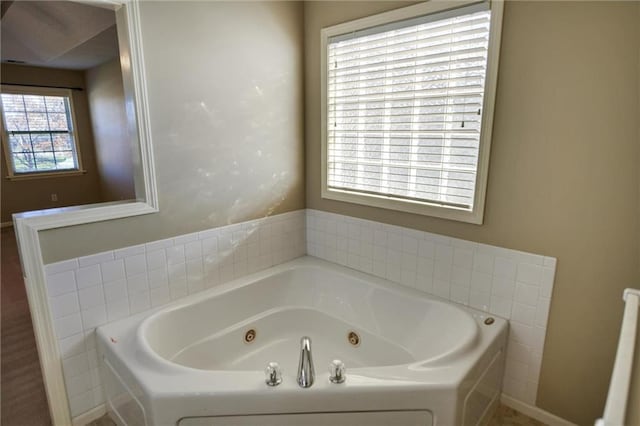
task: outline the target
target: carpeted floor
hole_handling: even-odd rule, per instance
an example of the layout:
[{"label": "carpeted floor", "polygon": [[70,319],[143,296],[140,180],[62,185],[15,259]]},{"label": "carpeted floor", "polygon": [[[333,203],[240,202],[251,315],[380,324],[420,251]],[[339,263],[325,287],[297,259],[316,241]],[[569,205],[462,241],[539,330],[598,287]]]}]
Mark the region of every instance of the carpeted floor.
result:
[{"label": "carpeted floor", "polygon": [[1,360],[0,367],[1,405],[1,426],[38,426],[51,424],[35,341],[30,313],[25,290],[13,228],[9,227],[1,230],[1,256],[0,329]]}]

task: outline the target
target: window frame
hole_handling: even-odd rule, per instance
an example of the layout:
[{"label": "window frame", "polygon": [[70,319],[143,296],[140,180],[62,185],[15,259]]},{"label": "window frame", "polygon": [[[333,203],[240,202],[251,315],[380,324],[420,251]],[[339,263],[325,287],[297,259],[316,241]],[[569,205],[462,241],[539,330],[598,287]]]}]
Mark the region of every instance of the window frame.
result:
[{"label": "window frame", "polygon": [[73,169],[51,170],[28,172],[15,172],[9,140],[8,131],[6,127],[4,107],[0,101],[0,113],[1,141],[4,151],[7,168],[7,174],[6,178],[10,180],[16,180],[46,178],[81,175],[86,173],[83,167],[78,134],[77,118],[74,105],[73,89],[31,86],[7,85],[2,84],[0,93],[23,95],[50,96],[63,96],[67,98],[69,103],[69,114],[71,121],[71,134],[74,145],[77,167]]},{"label": "window frame", "polygon": [[[481,225],[483,223],[495,102],[496,94],[503,11],[503,0],[467,0],[454,2],[440,2],[433,0],[398,9],[327,27],[321,30],[321,198],[326,199],[453,220]],[[328,187],[328,151],[327,118],[328,114],[327,77],[328,72],[327,63],[329,39],[335,36],[421,16],[467,7],[478,3],[488,3],[491,13],[486,76],[481,127],[473,208],[469,209],[446,206],[435,203],[395,198],[390,196],[338,189]]]}]

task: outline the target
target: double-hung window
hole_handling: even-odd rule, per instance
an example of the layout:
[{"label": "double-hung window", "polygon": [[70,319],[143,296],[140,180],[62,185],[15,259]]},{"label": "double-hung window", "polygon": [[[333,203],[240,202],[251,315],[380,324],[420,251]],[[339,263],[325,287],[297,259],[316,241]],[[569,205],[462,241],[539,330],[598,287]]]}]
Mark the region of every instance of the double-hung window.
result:
[{"label": "double-hung window", "polygon": [[9,178],[45,176],[74,173],[81,173],[81,164],[75,128],[71,90],[35,87],[2,86],[1,100],[2,124],[2,140],[8,165]]},{"label": "double-hung window", "polygon": [[502,2],[428,2],[322,29],[322,104],[322,194],[325,198],[475,223],[482,223],[493,115],[502,11]]}]

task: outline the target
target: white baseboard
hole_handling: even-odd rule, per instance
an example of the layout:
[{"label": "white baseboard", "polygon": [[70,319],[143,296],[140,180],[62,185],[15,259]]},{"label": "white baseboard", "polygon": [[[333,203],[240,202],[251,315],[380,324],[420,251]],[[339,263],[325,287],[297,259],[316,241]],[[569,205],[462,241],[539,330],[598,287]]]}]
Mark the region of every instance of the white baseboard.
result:
[{"label": "white baseboard", "polygon": [[0,228],[12,227],[13,226],[13,222],[11,221],[7,221],[9,222],[1,222],[0,224]]},{"label": "white baseboard", "polygon": [[85,426],[103,416],[106,412],[106,404],[102,404],[86,412],[73,418],[73,426]]},{"label": "white baseboard", "polygon": [[500,400],[503,404],[525,415],[550,426],[576,426],[575,424],[535,406],[527,404],[502,393]]}]

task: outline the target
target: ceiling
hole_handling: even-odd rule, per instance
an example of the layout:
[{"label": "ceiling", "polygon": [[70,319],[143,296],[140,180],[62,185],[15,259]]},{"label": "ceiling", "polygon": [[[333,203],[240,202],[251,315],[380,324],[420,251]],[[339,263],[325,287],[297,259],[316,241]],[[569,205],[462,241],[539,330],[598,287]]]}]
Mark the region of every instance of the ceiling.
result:
[{"label": "ceiling", "polygon": [[2,2],[1,40],[1,62],[15,62],[29,65],[80,70],[92,68],[120,55],[119,54],[114,12],[110,10],[69,1],[23,1]]}]

